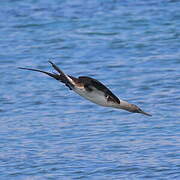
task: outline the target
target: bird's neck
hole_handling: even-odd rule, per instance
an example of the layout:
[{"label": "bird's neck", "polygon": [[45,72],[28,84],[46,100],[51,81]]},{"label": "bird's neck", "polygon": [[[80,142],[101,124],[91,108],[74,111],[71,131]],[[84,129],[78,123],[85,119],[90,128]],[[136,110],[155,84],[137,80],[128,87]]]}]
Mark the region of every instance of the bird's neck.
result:
[{"label": "bird's neck", "polygon": [[127,101],[121,100],[120,99],[120,104],[115,105],[115,108],[122,109],[132,112],[132,104],[128,103]]}]

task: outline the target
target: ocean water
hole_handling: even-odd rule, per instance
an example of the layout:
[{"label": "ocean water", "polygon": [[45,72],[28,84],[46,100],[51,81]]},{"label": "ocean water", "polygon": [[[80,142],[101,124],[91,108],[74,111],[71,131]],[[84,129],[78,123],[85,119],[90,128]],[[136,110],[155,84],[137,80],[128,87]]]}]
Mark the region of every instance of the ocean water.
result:
[{"label": "ocean water", "polygon": [[[180,68],[180,1],[168,0],[144,0],[134,1],[126,0],[122,1],[114,0],[66,0],[62,1],[58,0],[0,0],[0,7],[0,125],[0,180],[43,180],[58,179],[62,180],[81,179],[104,180],[169,179],[180,179]],[[136,104],[154,116],[150,117],[139,114],[132,114],[125,111],[102,107],[96,105],[82,98],[57,81],[40,73],[21,70],[16,67],[25,67],[36,68],[52,72],[53,70],[47,60],[52,60],[65,72],[74,76],[90,76],[99,80],[109,87],[117,96],[132,103]]]}]

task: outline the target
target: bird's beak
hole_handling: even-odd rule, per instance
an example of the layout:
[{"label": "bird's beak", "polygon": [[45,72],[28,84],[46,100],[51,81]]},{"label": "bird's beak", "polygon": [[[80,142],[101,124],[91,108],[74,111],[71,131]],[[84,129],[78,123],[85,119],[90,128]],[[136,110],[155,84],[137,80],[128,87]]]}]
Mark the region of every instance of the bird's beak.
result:
[{"label": "bird's beak", "polygon": [[149,116],[153,116],[152,115],[141,110],[139,110],[139,113]]}]

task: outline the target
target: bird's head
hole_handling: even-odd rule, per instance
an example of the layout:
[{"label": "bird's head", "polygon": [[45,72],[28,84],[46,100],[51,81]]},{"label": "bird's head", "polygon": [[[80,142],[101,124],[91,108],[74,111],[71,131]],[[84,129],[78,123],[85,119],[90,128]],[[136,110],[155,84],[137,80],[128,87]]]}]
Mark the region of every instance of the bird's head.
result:
[{"label": "bird's head", "polygon": [[129,107],[129,111],[133,113],[139,113],[149,116],[153,116],[150,114],[145,112],[137,106],[133,104],[130,104]]},{"label": "bird's head", "polygon": [[120,109],[123,109],[130,112],[135,113],[139,113],[149,116],[153,116],[150,114],[145,112],[136,105],[128,103],[127,101],[120,100],[120,104],[113,104],[113,106],[112,107]]}]

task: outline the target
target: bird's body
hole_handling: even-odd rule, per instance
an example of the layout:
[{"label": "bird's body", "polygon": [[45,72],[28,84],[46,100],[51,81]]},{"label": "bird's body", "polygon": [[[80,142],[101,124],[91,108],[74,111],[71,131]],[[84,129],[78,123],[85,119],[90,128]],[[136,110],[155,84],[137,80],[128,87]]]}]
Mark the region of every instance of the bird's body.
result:
[{"label": "bird's body", "polygon": [[126,101],[120,99],[113,94],[107,87],[97,80],[86,76],[81,76],[77,78],[74,77],[66,74],[55,65],[54,63],[50,62],[53,67],[58,73],[51,73],[40,70],[28,68],[21,68],[19,69],[23,69],[40,72],[48,75],[63,83],[72,90],[81,96],[94,103],[102,106],[115,108],[127,110],[127,111],[137,113],[141,113],[146,115],[151,116],[151,115],[143,111],[137,106],[133,104],[131,104]]},{"label": "bird's body", "polygon": [[74,88],[73,90],[78,94],[88,100],[91,101],[96,104],[103,106],[108,106],[108,104],[103,92],[102,92],[98,90],[94,90],[91,92],[87,92],[86,90],[78,88]]}]

